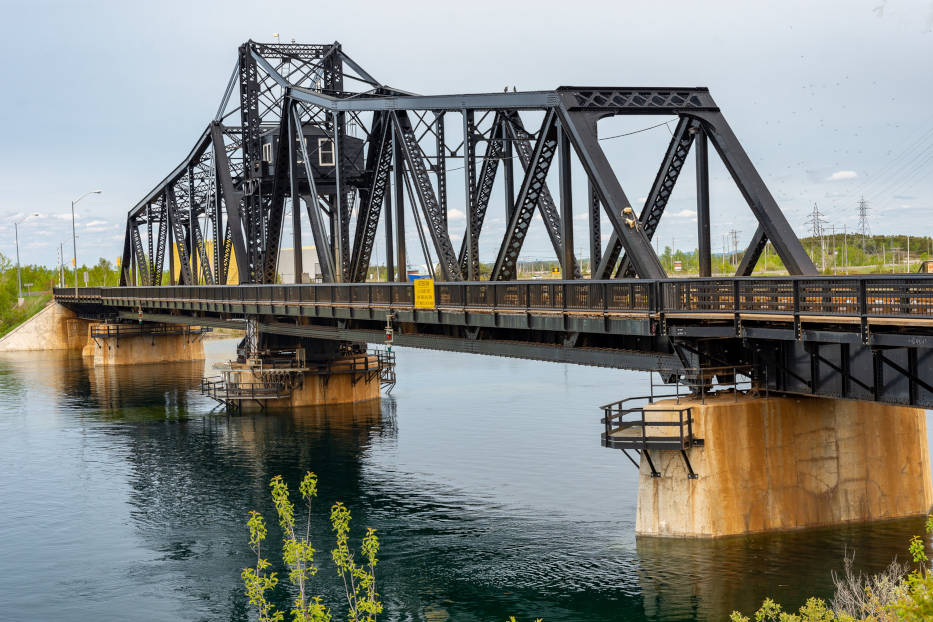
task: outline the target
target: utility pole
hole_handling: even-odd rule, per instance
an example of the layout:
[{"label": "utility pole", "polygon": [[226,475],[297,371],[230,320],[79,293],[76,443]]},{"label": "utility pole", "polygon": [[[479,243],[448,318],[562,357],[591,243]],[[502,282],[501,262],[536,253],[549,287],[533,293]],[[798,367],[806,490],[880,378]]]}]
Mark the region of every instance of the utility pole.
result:
[{"label": "utility pole", "polygon": [[868,222],[868,203],[862,195],[858,203],[859,231],[862,237],[862,251],[864,256],[866,250],[866,240],[869,235],[870,237],[870,230]]},{"label": "utility pole", "polygon": [[730,245],[730,262],[733,266],[737,264],[738,242],[737,235],[741,232],[732,228],[728,233]]},{"label": "utility pole", "polygon": [[832,235],[833,255],[832,262],[832,266],[833,274],[836,274],[837,261],[835,245],[835,225],[831,226]]},{"label": "utility pole", "polygon": [[844,266],[846,274],[850,273],[848,271],[847,248],[847,226],[843,224],[844,234],[844,239],[843,254]]},{"label": "utility pole", "polygon": [[906,258],[905,273],[909,273],[910,255],[910,236],[908,233],[907,237],[906,254]]}]

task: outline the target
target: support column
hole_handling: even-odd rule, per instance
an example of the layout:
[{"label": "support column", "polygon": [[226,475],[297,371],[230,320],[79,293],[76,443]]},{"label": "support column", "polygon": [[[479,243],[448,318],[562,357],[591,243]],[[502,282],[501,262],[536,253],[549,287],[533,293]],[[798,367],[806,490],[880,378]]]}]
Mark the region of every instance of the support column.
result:
[{"label": "support column", "polygon": [[407,262],[405,240],[405,230],[404,197],[405,193],[404,180],[404,158],[400,141],[401,139],[397,133],[393,133],[394,157],[394,173],[396,221],[396,236],[397,268],[398,272],[397,281],[402,283],[407,282]]},{"label": "support column", "polygon": [[561,255],[562,279],[569,280],[574,278],[574,269],[575,261],[573,247],[574,242],[573,231],[572,184],[571,173],[570,144],[563,123],[558,126],[558,153],[561,229]]},{"label": "support column", "polygon": [[146,322],[141,324],[135,323],[91,323],[84,336],[85,340],[82,354],[94,367],[181,362],[205,359],[202,338],[207,329],[182,325],[165,324]]},{"label": "support column", "polygon": [[[650,450],[651,459],[661,477],[653,477],[643,456],[640,470],[636,533],[642,535],[689,537],[711,537],[795,529],[925,515],[933,503],[925,410],[867,402],[809,397],[753,398],[731,394],[706,399],[706,403],[681,399],[678,405],[671,399],[645,408],[649,421],[677,420],[678,413],[650,412],[690,406],[693,418],[693,433],[704,445],[686,450],[697,479],[689,479],[685,461],[678,450]],[[649,429],[649,434],[673,435],[679,426]]]},{"label": "support column", "polygon": [[293,236],[293,266],[295,278],[295,283],[302,283],[303,266],[300,203],[301,199],[299,189],[297,157],[298,157],[297,141],[301,140],[295,135],[295,127],[293,123],[288,123],[288,130],[287,134],[288,146],[287,152],[289,160],[288,169],[290,184]]},{"label": "support column", "polygon": [[[393,233],[392,201],[390,189],[388,187],[384,195],[384,219],[386,250],[386,282],[393,282],[395,270],[394,261]],[[385,184],[389,185],[388,178]]]},{"label": "support column", "polygon": [[706,135],[701,127],[697,132],[695,139],[695,148],[697,191],[697,214],[698,232],[699,276],[704,277],[711,277],[711,250],[709,204],[708,152]]}]

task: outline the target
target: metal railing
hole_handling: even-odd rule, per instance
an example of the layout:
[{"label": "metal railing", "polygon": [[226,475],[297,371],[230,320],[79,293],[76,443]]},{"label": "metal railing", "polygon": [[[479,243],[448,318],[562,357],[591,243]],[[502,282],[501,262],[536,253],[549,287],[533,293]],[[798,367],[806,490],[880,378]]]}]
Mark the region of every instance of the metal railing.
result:
[{"label": "metal railing", "polygon": [[[723,313],[899,317],[933,316],[933,275],[900,276],[872,275],[837,277],[749,277],[646,280],[466,282],[435,284],[436,307],[440,309],[523,310],[547,310],[572,312],[625,313]],[[73,288],[54,288],[55,297],[64,302],[99,303],[109,300],[165,300],[274,305],[318,305],[360,307],[414,308],[413,285],[401,283],[360,283],[353,284],[253,285],[124,287],[102,287],[80,288],[77,297]]]},{"label": "metal railing", "polygon": [[147,336],[192,335],[199,335],[213,331],[208,327],[195,327],[160,324],[138,324],[124,323],[122,324],[95,324],[90,330],[90,338],[119,338]]},{"label": "metal railing", "polygon": [[228,378],[221,378],[214,377],[201,379],[201,393],[218,401],[228,404],[246,400],[266,400],[287,398],[290,393],[284,383],[275,381],[245,382],[234,381]]}]

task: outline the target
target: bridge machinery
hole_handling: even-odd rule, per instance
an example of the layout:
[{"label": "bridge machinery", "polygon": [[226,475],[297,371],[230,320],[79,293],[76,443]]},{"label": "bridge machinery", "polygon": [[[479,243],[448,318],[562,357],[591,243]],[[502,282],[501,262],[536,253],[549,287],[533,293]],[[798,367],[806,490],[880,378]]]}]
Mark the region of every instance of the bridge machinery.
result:
[{"label": "bridge machinery", "polygon": [[[546,91],[421,96],[383,84],[352,59],[339,44],[247,43],[242,44],[219,108],[183,161],[128,211],[120,287],[56,290],[56,299],[81,314],[133,321],[249,329],[237,354],[253,376],[206,387],[222,400],[274,377],[262,390],[279,400],[308,357],[333,370],[360,356],[368,368],[346,387],[313,400],[336,401],[377,397],[379,380],[389,376],[388,357],[364,352],[362,343],[382,343],[388,327],[398,345],[660,372],[674,396],[605,407],[603,445],[636,452],[641,474],[638,531],[658,535],[718,535],[924,513],[933,501],[923,413],[912,406],[933,407],[933,278],[925,276],[820,277],[707,88],[562,87]],[[669,115],[671,137],[644,203],[635,210],[600,143],[599,120],[626,115]],[[758,225],[733,277],[711,278],[709,145],[713,145]],[[692,158],[696,180],[697,243],[700,279],[669,279],[651,243],[679,177]],[[519,281],[522,246],[538,216],[562,273],[559,281]],[[435,282],[430,305],[417,302],[406,273],[411,255],[421,256]],[[751,275],[767,242],[773,245],[789,276],[765,279]],[[584,195],[585,231],[575,232],[573,197]],[[291,232],[290,266],[280,265],[286,219]],[[448,211],[463,207],[464,229],[452,232]],[[586,236],[587,258],[574,255],[576,233]],[[303,231],[313,245],[313,266],[305,265]],[[495,258],[489,271],[480,261],[480,241]],[[372,265],[380,231],[386,265]],[[492,204],[501,204],[503,218],[488,217]],[[457,170],[464,183],[448,184],[448,173]],[[608,243],[603,244],[602,219],[610,224]],[[269,372],[286,360],[288,373]]]}]

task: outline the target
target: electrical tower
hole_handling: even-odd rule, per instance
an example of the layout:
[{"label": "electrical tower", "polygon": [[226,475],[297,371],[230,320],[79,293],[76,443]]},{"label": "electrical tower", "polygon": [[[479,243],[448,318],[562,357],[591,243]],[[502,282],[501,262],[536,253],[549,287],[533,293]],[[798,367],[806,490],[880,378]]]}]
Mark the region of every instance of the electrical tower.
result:
[{"label": "electrical tower", "polygon": [[825,272],[825,254],[824,229],[827,221],[823,217],[815,201],[812,210],[807,222],[811,236],[811,255],[814,251],[813,244],[818,237],[821,250],[821,270]]},{"label": "electrical tower", "polygon": [[866,248],[866,238],[871,235],[868,220],[868,212],[869,210],[868,203],[862,195],[858,203],[859,230],[862,238],[861,242],[863,255],[865,254]]},{"label": "electrical tower", "polygon": [[737,254],[738,252],[738,233],[741,232],[734,229],[732,229],[728,232],[728,236],[730,251],[730,261],[734,266],[738,260]]}]

